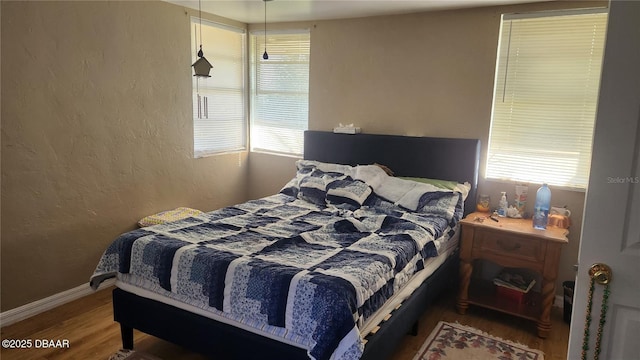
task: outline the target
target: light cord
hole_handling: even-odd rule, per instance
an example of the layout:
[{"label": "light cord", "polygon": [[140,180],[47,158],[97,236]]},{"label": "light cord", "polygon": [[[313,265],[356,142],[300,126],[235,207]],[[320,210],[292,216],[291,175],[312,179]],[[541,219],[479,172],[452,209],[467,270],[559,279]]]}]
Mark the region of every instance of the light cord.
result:
[{"label": "light cord", "polygon": [[269,0],[263,0],[264,4],[264,48],[263,59],[266,60],[268,59],[267,46],[267,1]]}]

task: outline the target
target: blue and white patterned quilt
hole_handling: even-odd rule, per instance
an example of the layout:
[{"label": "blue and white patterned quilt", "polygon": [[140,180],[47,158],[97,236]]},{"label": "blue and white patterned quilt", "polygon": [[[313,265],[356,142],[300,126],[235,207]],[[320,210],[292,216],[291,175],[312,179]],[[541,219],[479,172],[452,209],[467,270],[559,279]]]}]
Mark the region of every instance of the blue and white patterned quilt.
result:
[{"label": "blue and white patterned quilt", "polygon": [[312,359],[359,359],[364,348],[358,327],[416,272],[422,269],[422,259],[438,255],[438,250],[446,245],[434,241],[447,233],[462,217],[462,193],[389,177],[377,166],[348,166],[299,161],[297,175],[278,194],[174,222],[135,230],[121,235],[105,251],[91,279],[91,286],[95,288],[105,279],[119,274],[144,288],[218,313],[251,327],[275,329],[272,333],[306,349]]}]

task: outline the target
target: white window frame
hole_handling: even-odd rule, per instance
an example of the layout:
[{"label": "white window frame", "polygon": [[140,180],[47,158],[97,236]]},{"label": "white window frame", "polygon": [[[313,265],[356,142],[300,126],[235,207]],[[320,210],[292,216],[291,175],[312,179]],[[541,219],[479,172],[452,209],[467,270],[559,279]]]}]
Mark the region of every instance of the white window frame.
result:
[{"label": "white window frame", "polygon": [[[594,128],[607,15],[606,9],[582,9],[576,10],[503,15],[497,56],[491,124],[485,173],[486,178],[491,179],[531,183],[546,183],[558,187],[575,190],[583,190],[587,187],[590,166],[592,137]],[[575,36],[572,31],[584,30],[587,38]],[[564,29],[559,23],[574,20],[571,26]]]},{"label": "white window frame", "polygon": [[[262,58],[265,41],[265,33],[261,31],[250,32],[250,68],[251,96],[250,117],[251,121],[250,150],[254,152],[261,152],[298,157],[302,155],[303,149],[303,132],[308,129],[310,31],[306,29],[296,30],[268,31],[266,35],[266,46],[269,57],[268,61]],[[289,80],[293,78],[296,83],[284,84],[282,80]],[[261,75],[261,71],[268,71],[270,67],[276,69]],[[298,70],[307,66],[302,73]],[[264,80],[264,76],[269,76],[268,81]],[[264,86],[260,81],[265,81]]]},{"label": "white window frame", "polygon": [[[203,46],[204,57],[213,65],[208,78],[193,76],[192,86],[194,153],[194,158],[233,152],[246,151],[247,147],[248,121],[248,95],[246,73],[246,30],[244,29],[202,19],[192,16],[190,21],[192,45],[191,53],[192,65],[197,59],[196,54],[201,42]],[[211,31],[226,35],[216,39],[215,33],[211,36]],[[202,24],[202,40],[200,39],[201,33],[200,24]],[[232,37],[239,34],[238,40]]]}]

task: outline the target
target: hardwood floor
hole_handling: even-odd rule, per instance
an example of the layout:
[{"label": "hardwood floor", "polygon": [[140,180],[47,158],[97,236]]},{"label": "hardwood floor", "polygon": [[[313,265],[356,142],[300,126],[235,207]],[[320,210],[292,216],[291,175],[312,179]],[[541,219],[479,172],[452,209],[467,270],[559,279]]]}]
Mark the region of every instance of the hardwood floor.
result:
[{"label": "hardwood floor", "polygon": [[[121,347],[119,325],[113,321],[111,302],[111,290],[107,289],[59,307],[18,323],[2,328],[0,332],[2,340],[11,339],[30,339],[35,346],[35,339],[60,340],[68,340],[69,344],[68,348],[0,349],[0,359],[5,360],[55,360],[60,359],[107,360],[111,354]],[[391,360],[411,360],[438,321],[456,322],[477,328],[498,337],[520,343],[544,351],[546,360],[566,358],[569,330],[569,325],[562,321],[562,308],[553,307],[552,316],[553,328],[548,339],[541,339],[536,336],[536,327],[534,322],[471,306],[465,315],[458,315],[455,310],[454,293],[441,296],[436,304],[421,317],[417,336],[406,336]],[[135,348],[166,360],[204,360],[208,358],[146,334],[135,332]]]},{"label": "hardwood floor", "polygon": [[496,337],[508,340],[525,345],[532,349],[542,350],[545,354],[545,360],[566,360],[569,335],[569,325],[563,321],[563,311],[561,307],[552,307],[551,319],[552,323],[552,329],[548,338],[542,339],[537,336],[537,331],[535,322],[494,311],[474,306],[470,306],[465,315],[458,314],[455,309],[455,294],[448,294],[439,298],[432,308],[424,313],[420,319],[418,336],[406,336],[391,360],[412,360],[415,355],[425,340],[439,321],[445,321],[451,323],[458,323],[476,328]]}]

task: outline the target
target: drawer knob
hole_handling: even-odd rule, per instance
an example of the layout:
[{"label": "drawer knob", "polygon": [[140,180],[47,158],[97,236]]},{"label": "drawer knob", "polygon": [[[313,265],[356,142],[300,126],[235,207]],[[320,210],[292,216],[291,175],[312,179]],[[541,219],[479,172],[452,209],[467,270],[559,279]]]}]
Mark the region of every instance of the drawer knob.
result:
[{"label": "drawer knob", "polygon": [[517,243],[507,242],[501,241],[503,240],[498,240],[497,243],[501,248],[507,251],[514,251],[520,249],[521,245],[522,244]]}]

